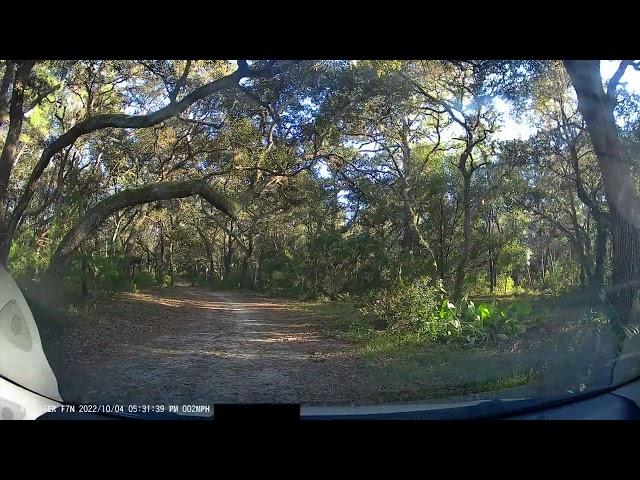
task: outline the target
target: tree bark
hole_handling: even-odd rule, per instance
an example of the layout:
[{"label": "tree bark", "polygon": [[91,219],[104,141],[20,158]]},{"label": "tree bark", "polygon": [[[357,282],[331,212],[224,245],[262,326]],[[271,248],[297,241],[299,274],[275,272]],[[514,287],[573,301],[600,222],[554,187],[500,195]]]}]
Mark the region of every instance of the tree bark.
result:
[{"label": "tree bark", "polygon": [[608,238],[609,226],[609,216],[607,211],[587,193],[581,175],[579,165],[579,158],[575,139],[569,143],[569,150],[574,171],[577,196],[589,210],[596,222],[596,231],[594,263],[592,274],[590,276],[589,287],[599,289],[603,287],[605,283],[604,272],[604,266],[606,258],[606,246]]},{"label": "tree bark", "polygon": [[[225,251],[223,255],[223,259],[224,277],[227,282],[230,278],[231,272],[231,267],[233,255],[235,249],[233,243],[233,236],[229,233],[227,238],[226,247]],[[233,228],[233,223],[231,223],[230,230],[231,232]]]},{"label": "tree bark", "polygon": [[0,155],[0,221],[4,220],[5,199],[9,183],[10,175],[14,165],[18,152],[18,141],[21,133],[24,116],[23,106],[24,102],[25,89],[28,78],[35,62],[31,61],[23,61],[18,66],[14,81],[9,110],[9,126],[5,142]]},{"label": "tree bark", "polygon": [[578,97],[578,108],[584,119],[592,141],[601,172],[610,213],[613,253],[612,287],[616,289],[608,298],[616,306],[622,322],[626,323],[631,320],[633,302],[638,292],[638,281],[640,277],[640,199],[636,191],[635,177],[629,163],[625,160],[614,117],[614,110],[616,103],[616,85],[624,70],[619,70],[605,92],[603,88],[599,61],[563,61]]},{"label": "tree bark", "polygon": [[490,289],[490,293],[493,294],[495,289],[495,282],[497,277],[496,272],[496,267],[493,254],[493,248],[491,245],[489,248],[489,258],[488,265],[489,271]]},{"label": "tree bark", "polygon": [[157,254],[158,261],[156,265],[156,270],[155,274],[157,283],[162,286],[164,283],[165,259],[165,252],[164,229],[162,223],[163,222],[159,222],[159,235],[157,248],[158,256]]},{"label": "tree bark", "polygon": [[594,273],[591,286],[600,290],[605,284],[605,265],[607,248],[608,232],[608,222],[599,217],[596,220],[595,258],[595,264]]},{"label": "tree bark", "polygon": [[418,229],[417,224],[418,216],[414,208],[413,189],[412,187],[414,175],[413,174],[411,150],[408,139],[408,127],[404,126],[401,136],[402,172],[400,178],[402,207],[403,223],[403,235],[402,244],[405,250],[408,254],[412,255],[418,251],[422,255],[430,255],[437,271],[437,258],[430,245]]},{"label": "tree bark", "polygon": [[194,226],[202,240],[206,255],[208,264],[208,268],[206,272],[206,281],[211,287],[213,284],[213,276],[215,269],[214,263],[213,246],[213,242],[205,234],[201,227],[196,224]]},{"label": "tree bark", "polygon": [[132,266],[132,255],[135,238],[147,215],[148,208],[148,204],[144,204],[138,213],[130,230],[124,245],[123,272],[126,280],[129,282],[133,279],[134,273]]},{"label": "tree bark", "polygon": [[241,285],[244,287],[248,287],[252,286],[250,283],[250,278],[248,274],[249,270],[250,261],[253,253],[254,242],[253,241],[253,236],[250,235],[248,241],[247,249],[244,253],[241,268]]},{"label": "tree bark", "polygon": [[81,261],[81,293],[82,297],[87,297],[88,295],[87,272],[88,266],[87,264],[86,253],[84,249],[80,249]]},{"label": "tree bark", "polygon": [[439,277],[442,282],[446,281],[445,280],[445,224],[446,220],[444,216],[444,202],[442,196],[439,201],[439,226],[438,259],[438,267]]},{"label": "tree bark", "polygon": [[55,254],[48,270],[48,277],[58,277],[64,272],[70,258],[83,242],[96,230],[100,227],[104,220],[117,211],[124,208],[153,201],[187,197],[196,195],[200,196],[216,208],[234,219],[239,209],[238,205],[214,187],[199,179],[188,181],[162,182],[135,189],[121,191],[101,201],[87,212],[64,237]]},{"label": "tree bark", "polygon": [[173,252],[173,241],[170,237],[169,239],[168,258],[168,262],[170,282],[169,286],[173,287],[175,283],[175,268]]},{"label": "tree bark", "polygon": [[12,60],[7,60],[5,63],[5,68],[2,79],[0,83],[0,127],[9,120],[9,88],[14,78],[15,64]]},{"label": "tree bark", "polygon": [[461,257],[456,271],[453,298],[456,303],[461,299],[468,261],[470,256],[471,248],[471,228],[472,224],[471,205],[471,173],[463,174],[463,196],[462,200],[463,206],[463,243]]}]

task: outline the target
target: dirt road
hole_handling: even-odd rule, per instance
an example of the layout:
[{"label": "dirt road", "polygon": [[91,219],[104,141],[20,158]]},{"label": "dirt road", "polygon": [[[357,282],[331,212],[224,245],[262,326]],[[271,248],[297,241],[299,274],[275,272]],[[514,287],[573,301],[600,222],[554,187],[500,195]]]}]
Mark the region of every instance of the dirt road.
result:
[{"label": "dirt road", "polygon": [[[58,379],[61,394],[66,400],[94,404],[129,405],[209,405],[220,402],[248,403],[291,402],[306,405],[353,405],[423,401],[458,401],[495,396],[519,398],[559,394],[575,388],[576,382],[588,382],[590,378],[575,377],[584,373],[601,383],[608,380],[608,337],[594,334],[532,335],[545,341],[527,348],[515,348],[526,339],[518,338],[511,349],[460,349],[446,345],[427,345],[421,350],[398,360],[381,355],[374,358],[354,355],[358,346],[322,333],[322,319],[306,313],[300,302],[269,298],[252,294],[218,292],[192,287],[174,287],[136,293],[124,293],[73,306],[78,311],[53,321],[47,320],[46,309],[34,314],[38,322],[45,352]],[[530,378],[516,372],[542,372]]]},{"label": "dirt road", "polygon": [[351,344],[325,336],[286,301],[275,301],[258,296],[235,293],[220,293],[194,287],[178,287],[137,294],[126,294],[120,302],[97,312],[96,325],[111,338],[97,340],[90,337],[64,351],[53,350],[48,355],[58,378],[62,397],[82,402],[106,404],[212,404],[216,402],[299,402],[306,405],[365,403],[374,383],[369,376],[369,368],[351,354]]}]

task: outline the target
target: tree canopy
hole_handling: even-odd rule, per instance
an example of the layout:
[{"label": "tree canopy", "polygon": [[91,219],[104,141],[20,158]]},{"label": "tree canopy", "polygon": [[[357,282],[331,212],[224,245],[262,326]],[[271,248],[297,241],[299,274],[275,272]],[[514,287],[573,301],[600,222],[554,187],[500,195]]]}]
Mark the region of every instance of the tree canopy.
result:
[{"label": "tree canopy", "polygon": [[[281,295],[317,296],[362,295],[402,282],[427,278],[427,285],[439,284],[455,302],[465,296],[524,291],[559,293],[592,287],[620,308],[622,323],[633,319],[640,285],[640,201],[638,197],[639,107],[638,95],[621,81],[628,70],[640,68],[638,61],[623,61],[605,84],[598,61],[405,60],[401,61],[163,60],[156,61],[90,60],[4,61],[0,68],[0,261],[19,277],[63,280],[60,285],[77,289],[119,289],[172,284],[179,278],[213,286],[253,288]],[[531,137],[508,136],[516,119],[531,125]]]}]

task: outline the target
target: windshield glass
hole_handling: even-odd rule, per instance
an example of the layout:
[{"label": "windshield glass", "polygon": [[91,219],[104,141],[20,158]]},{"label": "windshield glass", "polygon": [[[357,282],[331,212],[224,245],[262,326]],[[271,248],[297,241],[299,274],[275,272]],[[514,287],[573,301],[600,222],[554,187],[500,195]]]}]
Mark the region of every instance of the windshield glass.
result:
[{"label": "windshield glass", "polygon": [[[631,380],[640,374],[640,207],[638,159],[640,152],[640,63],[632,61],[365,60],[188,60],[2,61],[0,100],[0,261],[20,288],[37,325],[43,349],[64,401],[111,406],[122,413],[168,412],[210,416],[213,403],[298,403],[312,407],[467,402],[482,399],[540,399],[592,391]],[[0,320],[0,335],[11,337],[12,299],[2,297],[8,318]],[[0,374],[9,379],[22,379],[8,364]]]}]

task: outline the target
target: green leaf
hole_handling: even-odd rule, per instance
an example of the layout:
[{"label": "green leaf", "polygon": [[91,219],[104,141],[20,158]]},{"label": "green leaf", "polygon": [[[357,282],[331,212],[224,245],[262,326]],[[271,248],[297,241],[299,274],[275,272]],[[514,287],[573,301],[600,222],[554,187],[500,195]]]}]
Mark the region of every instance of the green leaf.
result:
[{"label": "green leaf", "polygon": [[490,318],[491,316],[491,310],[490,308],[487,304],[483,303],[478,306],[476,314],[480,317],[478,318],[482,321],[483,321]]}]

